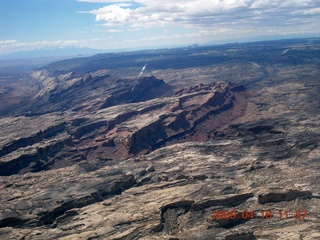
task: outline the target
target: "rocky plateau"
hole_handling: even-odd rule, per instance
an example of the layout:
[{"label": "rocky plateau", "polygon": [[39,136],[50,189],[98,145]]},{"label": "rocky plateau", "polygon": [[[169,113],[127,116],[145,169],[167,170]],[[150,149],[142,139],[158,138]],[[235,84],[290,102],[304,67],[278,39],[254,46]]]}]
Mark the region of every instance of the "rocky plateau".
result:
[{"label": "rocky plateau", "polygon": [[[8,101],[18,85],[6,87],[2,78],[0,98],[9,96],[0,119],[0,202],[0,239],[87,239],[149,240],[266,239],[320,239],[320,108],[320,43],[318,39],[304,39],[273,42],[266,42],[186,49],[169,49],[116,54],[101,54],[91,57],[59,61],[31,71],[23,79],[32,91],[25,93],[19,103]],[[144,63],[148,63],[145,73],[137,77]]]}]

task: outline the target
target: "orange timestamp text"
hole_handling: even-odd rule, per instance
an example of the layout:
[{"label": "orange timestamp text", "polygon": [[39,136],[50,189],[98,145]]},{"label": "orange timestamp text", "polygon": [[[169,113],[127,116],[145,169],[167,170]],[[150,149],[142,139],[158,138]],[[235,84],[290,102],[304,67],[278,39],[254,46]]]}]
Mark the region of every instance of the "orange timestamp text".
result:
[{"label": "orange timestamp text", "polygon": [[255,218],[270,219],[274,217],[279,217],[277,218],[283,219],[291,217],[294,217],[299,220],[300,219],[306,219],[307,215],[307,210],[298,210],[291,212],[287,210],[272,210],[274,211],[269,210],[253,211],[254,210],[248,211],[250,210],[237,211],[233,209],[231,210],[213,210],[212,215],[212,219],[216,220],[227,219],[251,219]]}]

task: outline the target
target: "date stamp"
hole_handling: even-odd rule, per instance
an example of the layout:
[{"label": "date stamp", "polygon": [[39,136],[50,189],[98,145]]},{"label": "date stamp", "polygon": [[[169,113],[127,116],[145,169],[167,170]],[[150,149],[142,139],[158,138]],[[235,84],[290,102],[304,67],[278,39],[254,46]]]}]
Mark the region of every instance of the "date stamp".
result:
[{"label": "date stamp", "polygon": [[306,219],[307,215],[307,210],[297,210],[293,211],[283,210],[267,210],[255,211],[251,210],[251,211],[247,210],[239,211],[233,209],[231,210],[213,210],[212,215],[212,219],[216,220],[227,219],[251,219],[255,218],[270,219],[275,217],[281,219],[285,219],[294,217],[298,220],[302,220]]}]

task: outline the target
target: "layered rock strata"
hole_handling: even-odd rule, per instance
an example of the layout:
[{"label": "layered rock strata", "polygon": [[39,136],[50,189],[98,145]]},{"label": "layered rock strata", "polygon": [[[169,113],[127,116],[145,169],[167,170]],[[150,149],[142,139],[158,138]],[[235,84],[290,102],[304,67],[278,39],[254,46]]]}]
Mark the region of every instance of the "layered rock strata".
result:
[{"label": "layered rock strata", "polygon": [[14,120],[10,118],[2,118],[0,123],[5,135],[1,140],[0,154],[1,158],[0,163],[1,167],[0,175],[10,175],[30,171],[37,172],[43,170],[68,166],[83,160],[96,164],[115,159],[132,157],[150,152],[160,147],[178,142],[193,141],[205,141],[213,138],[231,121],[241,115],[245,108],[244,92],[233,92],[233,86],[220,83],[215,84],[199,86],[183,94],[179,93],[171,97],[161,98],[142,102],[119,105],[98,110],[93,113],[84,109],[76,112],[72,111],[59,112],[44,114],[40,116],[22,116]]}]

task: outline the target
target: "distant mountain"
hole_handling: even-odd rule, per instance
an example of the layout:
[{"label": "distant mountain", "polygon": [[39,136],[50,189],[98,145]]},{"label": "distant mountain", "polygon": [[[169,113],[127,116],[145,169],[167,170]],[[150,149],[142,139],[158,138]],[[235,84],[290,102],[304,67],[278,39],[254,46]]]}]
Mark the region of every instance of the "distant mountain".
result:
[{"label": "distant mountain", "polygon": [[320,38],[318,37],[309,37],[307,38],[298,38],[280,39],[266,40],[246,41],[240,42],[236,42],[221,44],[217,44],[214,42],[208,42],[202,45],[205,46],[215,46],[223,48],[228,47],[233,47],[240,46],[244,47],[247,46],[264,46],[275,47],[273,46],[281,47],[286,46],[292,44],[319,44],[320,42]]},{"label": "distant mountain", "polygon": [[3,59],[15,59],[34,58],[55,57],[63,57],[68,56],[73,57],[77,57],[85,55],[85,56],[90,55],[98,54],[99,53],[104,52],[104,50],[93,49],[89,48],[71,47],[67,47],[65,48],[57,48],[43,49],[39,49],[27,51],[23,51],[5,54],[0,54],[0,60]]}]

